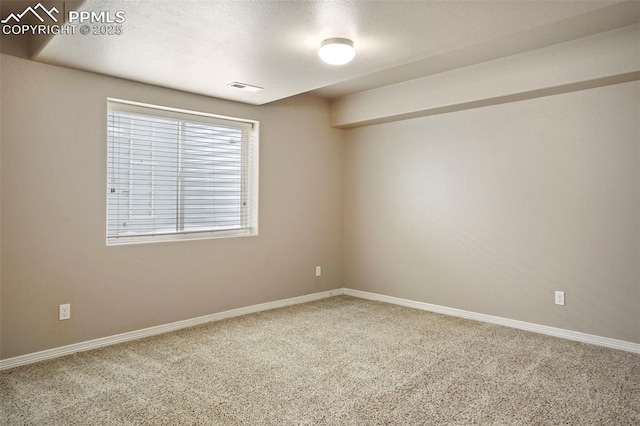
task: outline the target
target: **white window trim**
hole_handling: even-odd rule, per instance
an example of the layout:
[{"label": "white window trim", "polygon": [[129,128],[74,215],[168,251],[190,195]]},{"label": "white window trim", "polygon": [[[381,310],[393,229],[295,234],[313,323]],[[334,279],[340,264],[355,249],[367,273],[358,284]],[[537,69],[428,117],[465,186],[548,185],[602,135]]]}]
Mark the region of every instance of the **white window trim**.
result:
[{"label": "white window trim", "polygon": [[[227,126],[231,120],[234,126],[245,128],[249,137],[248,143],[249,153],[246,160],[249,200],[250,207],[247,222],[245,227],[224,230],[188,231],[147,235],[110,237],[107,230],[106,242],[108,246],[177,241],[182,241],[253,236],[258,236],[258,213],[259,199],[258,195],[259,161],[259,122],[257,121],[190,110],[156,105],[114,98],[107,98],[107,111],[128,112],[185,121]],[[109,172],[108,151],[106,155],[107,171],[105,179]],[[108,224],[108,203],[106,199],[107,219]],[[105,182],[105,189],[109,183]],[[110,144],[106,143],[107,149]]]}]

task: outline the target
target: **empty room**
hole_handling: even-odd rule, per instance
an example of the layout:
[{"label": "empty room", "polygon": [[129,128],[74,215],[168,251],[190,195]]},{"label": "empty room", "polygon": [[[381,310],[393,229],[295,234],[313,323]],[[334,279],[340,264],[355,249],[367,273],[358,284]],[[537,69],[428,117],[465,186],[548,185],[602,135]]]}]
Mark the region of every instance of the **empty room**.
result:
[{"label": "empty room", "polygon": [[640,0],[587,0],[359,1],[145,0],[25,1],[1,0],[0,11],[0,425],[640,425]]}]

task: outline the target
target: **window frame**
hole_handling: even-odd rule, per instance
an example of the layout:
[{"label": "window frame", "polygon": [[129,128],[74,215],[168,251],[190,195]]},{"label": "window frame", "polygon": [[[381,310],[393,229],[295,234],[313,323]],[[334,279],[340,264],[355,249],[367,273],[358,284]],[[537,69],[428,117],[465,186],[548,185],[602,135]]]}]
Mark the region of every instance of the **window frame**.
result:
[{"label": "window frame", "polygon": [[[259,121],[184,109],[175,108],[108,97],[106,104],[106,171],[105,176],[106,200],[106,242],[107,246],[160,242],[254,236],[258,235],[259,125]],[[176,120],[182,128],[184,122],[244,129],[247,136],[246,149],[241,158],[242,174],[247,196],[245,202],[248,203],[246,215],[243,219],[243,227],[230,229],[188,230],[154,233],[147,235],[110,235],[109,201],[111,172],[111,154],[109,150],[112,144],[110,140],[111,136],[110,119],[111,112],[122,112],[162,119]],[[183,210],[176,218],[177,221],[185,221],[185,215]],[[176,162],[179,169],[184,166],[183,159],[177,157]],[[176,183],[182,185],[181,177],[177,177]],[[180,206],[181,202],[177,199],[176,206]]]}]

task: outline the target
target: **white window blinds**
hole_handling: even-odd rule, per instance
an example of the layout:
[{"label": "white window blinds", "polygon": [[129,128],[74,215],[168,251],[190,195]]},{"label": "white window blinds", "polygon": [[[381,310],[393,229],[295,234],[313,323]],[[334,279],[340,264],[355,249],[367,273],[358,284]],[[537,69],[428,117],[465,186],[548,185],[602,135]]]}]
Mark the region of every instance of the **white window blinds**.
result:
[{"label": "white window blinds", "polygon": [[255,180],[256,143],[253,123],[220,118],[203,114],[195,114],[118,102],[110,100],[108,104],[107,225],[107,243],[112,244],[132,242],[237,235],[256,234],[257,200]]}]

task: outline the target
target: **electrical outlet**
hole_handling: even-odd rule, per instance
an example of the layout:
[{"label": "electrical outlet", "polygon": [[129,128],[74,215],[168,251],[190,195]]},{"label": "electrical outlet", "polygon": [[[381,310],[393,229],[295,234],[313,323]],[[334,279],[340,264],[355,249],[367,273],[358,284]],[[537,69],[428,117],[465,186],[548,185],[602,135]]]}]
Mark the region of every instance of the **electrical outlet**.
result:
[{"label": "electrical outlet", "polygon": [[316,270],[315,273],[316,277],[320,277],[321,275],[321,266],[316,266]]},{"label": "electrical outlet", "polygon": [[564,291],[555,291],[555,304],[564,306],[565,304],[565,295]]},{"label": "electrical outlet", "polygon": [[65,320],[70,319],[70,304],[63,304],[59,305],[59,320]]}]

